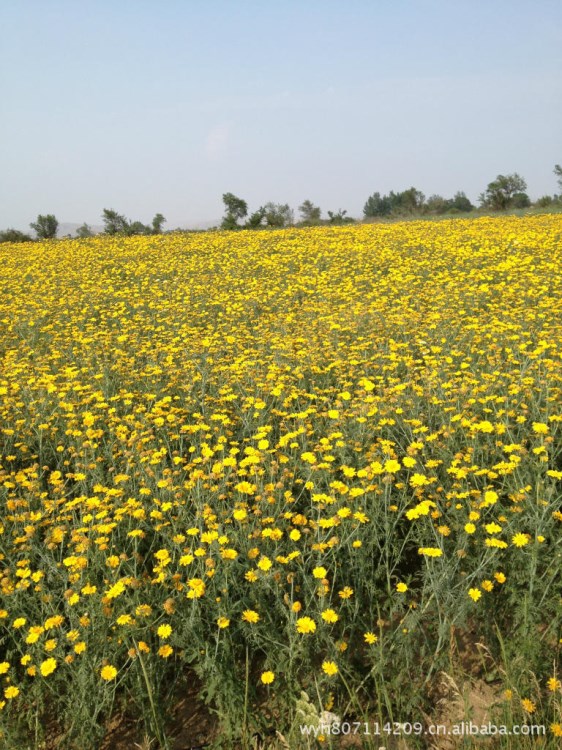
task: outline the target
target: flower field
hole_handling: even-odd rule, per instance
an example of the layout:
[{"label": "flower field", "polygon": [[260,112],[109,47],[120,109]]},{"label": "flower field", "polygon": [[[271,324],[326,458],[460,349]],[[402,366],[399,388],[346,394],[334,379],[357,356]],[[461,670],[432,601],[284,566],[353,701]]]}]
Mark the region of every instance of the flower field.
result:
[{"label": "flower field", "polygon": [[[167,710],[193,681],[215,716],[223,747],[248,747],[255,731],[291,748],[317,747],[315,739],[299,737],[298,724],[318,722],[323,710],[352,721],[409,722],[431,714],[442,673],[494,687],[494,716],[505,724],[545,724],[547,734],[532,747],[556,747],[562,732],[561,650],[562,646],[562,217],[545,216],[260,231],[218,232],[1,245],[0,369],[0,713],[1,747],[40,748],[53,732],[63,748],[100,748],[106,721],[119,710],[141,718],[139,732],[170,748]],[[364,747],[384,745],[380,738],[363,737]],[[425,747],[423,737],[410,737],[408,747]]]}]

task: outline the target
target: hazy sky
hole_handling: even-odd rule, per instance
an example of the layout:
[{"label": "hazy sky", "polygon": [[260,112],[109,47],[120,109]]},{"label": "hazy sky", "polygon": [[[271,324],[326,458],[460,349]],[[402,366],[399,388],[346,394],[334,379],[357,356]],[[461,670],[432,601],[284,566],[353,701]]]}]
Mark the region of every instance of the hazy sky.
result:
[{"label": "hazy sky", "polygon": [[295,208],[307,197],[326,210],[344,208],[357,217],[370,193],[415,186],[425,193],[450,195],[462,188],[473,201],[497,173],[518,172],[526,178],[531,198],[558,191],[552,167],[562,161],[562,0],[290,0],[0,0],[0,227],[26,228],[38,213],[54,213],[61,222],[101,223],[100,213],[105,206],[147,223],[158,210],[168,218],[167,228],[221,218],[223,193],[230,191],[246,199],[253,210],[266,201],[288,202]]}]

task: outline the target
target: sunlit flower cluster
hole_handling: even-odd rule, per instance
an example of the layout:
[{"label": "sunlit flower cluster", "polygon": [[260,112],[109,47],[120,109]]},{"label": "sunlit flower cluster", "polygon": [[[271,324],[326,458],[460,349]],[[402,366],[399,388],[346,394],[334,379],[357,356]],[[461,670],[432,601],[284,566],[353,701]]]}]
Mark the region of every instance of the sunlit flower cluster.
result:
[{"label": "sunlit flower cluster", "polygon": [[[177,234],[128,238],[113,237],[1,246],[0,486],[3,508],[0,530],[1,674],[4,712],[47,681],[66,687],[79,674],[102,692],[125,688],[153,670],[220,667],[201,656],[207,649],[243,660],[246,648],[259,655],[255,688],[272,693],[295,677],[287,671],[308,664],[300,682],[317,677],[330,690],[362,660],[366,668],[402,648],[413,650],[435,612],[456,625],[509,616],[533,576],[543,642],[554,649],[559,600],[561,507],[562,335],[562,220],[557,215],[258,232]],[[548,685],[555,696],[561,684],[555,676]]]}]

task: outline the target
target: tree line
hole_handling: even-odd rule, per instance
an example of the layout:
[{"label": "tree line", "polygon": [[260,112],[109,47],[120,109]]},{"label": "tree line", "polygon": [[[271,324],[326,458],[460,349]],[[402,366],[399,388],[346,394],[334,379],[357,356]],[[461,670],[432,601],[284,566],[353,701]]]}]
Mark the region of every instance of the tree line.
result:
[{"label": "tree line", "polygon": [[[153,219],[151,225],[146,225],[139,221],[132,221],[112,209],[103,209],[102,217],[104,225],[103,235],[122,235],[126,236],[162,234],[163,230],[163,225],[167,221],[161,213],[157,213]],[[58,232],[59,222],[53,214],[39,215],[35,222],[30,223],[30,227],[35,231],[37,240],[46,240],[56,238]],[[9,229],[0,232],[0,242],[13,242],[34,241],[29,234],[13,229]],[[86,238],[91,237],[95,234],[86,222],[77,229],[76,234],[77,238]]]},{"label": "tree line", "polygon": [[[418,189],[411,187],[401,192],[390,191],[387,195],[375,191],[367,200],[363,209],[364,219],[467,213],[477,209],[463,192],[459,191],[450,199],[435,194],[428,198]],[[280,228],[295,225],[294,212],[288,204],[266,203],[250,214],[246,201],[229,192],[223,194],[224,214],[220,228],[226,230],[269,228]],[[527,182],[517,173],[506,175],[498,175],[479,196],[479,204],[482,209],[493,211],[503,211],[534,206],[540,208],[562,206],[562,195],[544,195],[532,204],[527,192]],[[112,209],[103,209],[104,234],[125,236],[162,234],[166,220],[160,212],[155,215],[150,226],[138,221],[132,221]],[[307,199],[298,208],[300,219],[295,223],[299,226],[311,226],[325,224],[338,225],[355,222],[345,210],[327,211],[327,218],[323,218],[321,209]],[[59,223],[53,214],[40,215],[29,226],[35,231],[37,240],[54,239],[57,235]],[[33,236],[15,229],[0,230],[0,242],[14,242],[33,241]],[[85,223],[77,229],[76,236],[80,238],[92,237],[94,233],[89,225]],[[553,170],[562,192],[562,166],[557,164]]]},{"label": "tree line", "polygon": [[[403,191],[384,194],[377,192],[368,197],[363,209],[363,219],[468,213],[477,209],[463,192],[459,191],[450,199],[435,194],[428,198],[418,189],[412,187]],[[230,192],[222,195],[225,211],[221,226],[224,230],[245,229],[256,229],[262,227],[281,228],[295,224],[293,211],[288,204],[268,203],[248,215],[248,203]],[[540,208],[557,205],[562,206],[562,195],[544,196],[532,204],[528,194],[526,181],[516,173],[506,175],[498,175],[479,197],[480,208],[493,211],[527,208],[533,205]],[[323,224],[340,224],[354,222],[345,210],[327,211],[327,219],[322,218],[321,209],[306,199],[299,207],[300,218],[296,225],[307,226]],[[556,164],[554,171],[562,191],[562,167]]]}]

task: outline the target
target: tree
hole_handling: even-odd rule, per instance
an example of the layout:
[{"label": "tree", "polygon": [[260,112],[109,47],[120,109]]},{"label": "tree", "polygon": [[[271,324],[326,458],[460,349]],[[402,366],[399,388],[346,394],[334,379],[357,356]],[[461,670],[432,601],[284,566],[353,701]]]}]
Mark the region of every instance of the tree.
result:
[{"label": "tree", "polygon": [[347,216],[347,210],[340,209],[336,212],[328,211],[327,212],[330,224],[341,224],[354,223],[354,219]]},{"label": "tree", "polygon": [[376,192],[367,199],[363,210],[365,218],[386,216],[390,214],[392,210],[392,204],[388,196],[381,196],[380,192]]},{"label": "tree", "polygon": [[561,166],[557,164],[554,168],[554,173],[557,177],[557,180],[560,188],[562,191],[562,166]]},{"label": "tree", "polygon": [[263,207],[265,212],[265,219],[267,226],[278,228],[282,228],[292,224],[294,220],[294,215],[292,210],[288,204],[277,204],[270,202]]},{"label": "tree", "polygon": [[247,202],[231,193],[224,193],[222,198],[225,208],[225,214],[221,226],[224,229],[234,229],[238,228],[238,221],[245,217],[248,212]]},{"label": "tree", "polygon": [[104,224],[104,233],[108,235],[126,234],[130,234],[130,223],[124,216],[119,214],[112,209],[103,209],[103,213],[102,216]]},{"label": "tree", "polygon": [[423,209],[425,201],[425,197],[423,193],[415,188],[412,187],[398,194],[399,199],[397,203],[396,210],[397,213],[402,213],[411,214],[419,212]]},{"label": "tree", "polygon": [[259,228],[263,225],[263,221],[265,217],[266,212],[264,207],[260,207],[260,208],[251,214],[245,224],[246,228],[253,229]]},{"label": "tree", "polygon": [[540,208],[545,208],[551,206],[556,203],[556,197],[548,195],[544,195],[538,199],[535,203],[536,206]]},{"label": "tree", "polygon": [[498,175],[495,180],[489,183],[485,191],[480,197],[480,201],[482,206],[495,210],[506,210],[512,206],[515,194],[520,193],[526,193],[527,185],[524,179],[516,173],[508,175]]},{"label": "tree", "polygon": [[30,223],[30,227],[36,232],[38,239],[51,239],[55,237],[57,233],[59,224],[55,216],[50,214],[48,215],[38,215],[36,222]]},{"label": "tree", "polygon": [[162,228],[164,223],[166,223],[166,219],[161,213],[157,213],[154,217],[152,221],[152,234],[161,234],[163,230]]},{"label": "tree", "polygon": [[148,226],[137,220],[129,224],[126,234],[130,236],[133,235],[144,235],[152,233],[152,229]]},{"label": "tree", "polygon": [[33,241],[31,236],[13,228],[10,228],[6,230],[0,231],[0,243],[5,243],[9,242],[13,243],[22,242],[28,242]]},{"label": "tree", "polygon": [[321,209],[313,204],[309,199],[303,201],[303,202],[298,208],[302,218],[302,221],[307,224],[316,224],[320,221],[321,215]]},{"label": "tree", "polygon": [[468,198],[463,191],[458,191],[454,196],[451,203],[451,208],[463,212],[468,212],[473,211],[475,207]]},{"label": "tree", "polygon": [[425,206],[425,212],[432,214],[443,214],[447,212],[452,206],[452,200],[446,199],[440,195],[434,194],[427,199]]},{"label": "tree", "polygon": [[82,224],[76,231],[76,236],[79,238],[88,238],[94,236],[90,226],[86,223]]},{"label": "tree", "polygon": [[529,196],[524,192],[518,192],[513,195],[511,201],[512,207],[517,208],[526,208],[531,206],[531,202]]},{"label": "tree", "polygon": [[412,187],[404,191],[397,193],[392,191],[387,195],[382,195],[378,192],[374,193],[367,201],[364,207],[364,214],[366,218],[371,217],[395,215],[407,215],[417,213],[421,213],[425,204],[425,197],[423,193],[415,188]]}]

